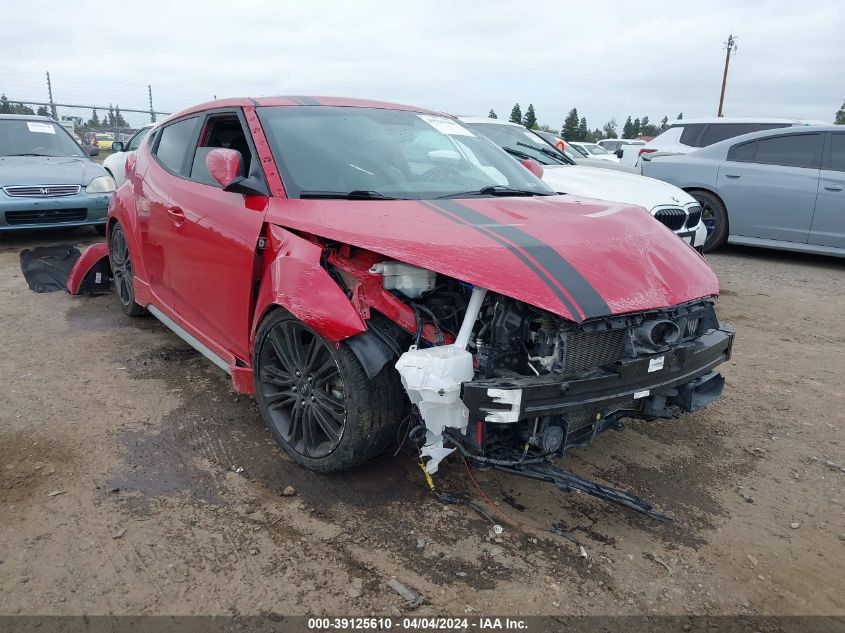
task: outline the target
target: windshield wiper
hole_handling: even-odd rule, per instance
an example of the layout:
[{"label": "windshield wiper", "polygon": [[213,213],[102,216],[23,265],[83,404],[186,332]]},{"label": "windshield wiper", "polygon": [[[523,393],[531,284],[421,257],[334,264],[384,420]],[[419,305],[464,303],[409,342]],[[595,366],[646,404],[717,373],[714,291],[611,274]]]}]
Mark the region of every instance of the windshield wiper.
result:
[{"label": "windshield wiper", "polygon": [[517,149],[506,146],[502,146],[502,149],[510,154],[519,158],[526,159],[535,159],[527,153]]},{"label": "windshield wiper", "polygon": [[358,200],[396,200],[397,198],[385,195],[377,191],[367,190],[355,190],[347,192],[323,191],[301,191],[298,198],[305,199],[335,199]]},{"label": "windshield wiper", "polygon": [[34,153],[31,152],[27,153],[23,153],[9,154],[5,156],[31,156],[50,157],[54,157],[56,156],[47,154],[39,153]]},{"label": "windshield wiper", "polygon": [[563,159],[558,151],[547,148],[527,144],[517,141],[517,144],[524,147],[528,147],[535,150],[540,152],[561,163],[566,164],[564,159]]},{"label": "windshield wiper", "polygon": [[516,189],[501,185],[485,186],[478,190],[455,193],[437,197],[436,199],[457,198],[475,196],[506,196],[519,197],[556,195],[553,193],[539,192],[530,190]]}]

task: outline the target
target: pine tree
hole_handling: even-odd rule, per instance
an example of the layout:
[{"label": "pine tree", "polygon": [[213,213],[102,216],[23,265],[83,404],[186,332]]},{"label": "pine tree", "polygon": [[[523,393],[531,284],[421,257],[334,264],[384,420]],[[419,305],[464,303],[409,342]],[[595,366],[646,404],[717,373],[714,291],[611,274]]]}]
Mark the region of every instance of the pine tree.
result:
[{"label": "pine tree", "polygon": [[676,120],[682,120],[683,118],[683,114],[682,112],[677,115]]},{"label": "pine tree", "polygon": [[578,128],[578,141],[584,142],[588,141],[589,131],[587,125],[587,121],[585,117],[581,117]]},{"label": "pine tree", "polygon": [[494,110],[492,109],[491,108],[488,114],[488,118],[493,119],[498,119],[498,118]]},{"label": "pine tree", "polygon": [[115,114],[114,112],[115,119],[115,123],[117,127],[128,127],[127,123],[120,111],[119,105],[115,107]]},{"label": "pine tree", "polygon": [[522,124],[522,115],[521,108],[517,102],[513,107],[511,113],[509,121],[512,123]]},{"label": "pine tree", "polygon": [[0,114],[11,114],[12,110],[11,106],[5,94],[1,94],[0,97]]},{"label": "pine tree", "polygon": [[569,141],[577,140],[578,133],[578,129],[580,121],[576,108],[572,108],[566,117],[561,130],[561,135],[564,140]]},{"label": "pine tree", "polygon": [[95,128],[99,128],[101,124],[96,109],[92,109],[92,115],[87,124],[89,128],[90,127]]},{"label": "pine tree", "polygon": [[622,139],[629,139],[634,137],[634,129],[631,117],[628,116],[623,126],[622,135]]},{"label": "pine tree", "polygon": [[31,107],[27,106],[20,102],[12,104],[12,111],[14,114],[25,115],[34,115],[35,111]]},{"label": "pine tree", "polygon": [[668,127],[668,116],[664,116],[660,124],[660,131],[665,131]]},{"label": "pine tree", "polygon": [[602,130],[599,128],[595,128],[592,132],[588,140],[594,143],[603,138],[602,134]]},{"label": "pine tree", "polygon": [[632,126],[632,138],[636,138],[640,135],[641,129],[641,123],[639,117],[634,119]]},{"label": "pine tree", "polygon": [[618,137],[617,132],[617,124],[614,117],[605,124],[602,129],[605,138],[612,139]]},{"label": "pine tree", "polygon": [[49,117],[50,113],[46,106],[42,106],[44,105],[38,107],[36,114],[39,116]]},{"label": "pine tree", "polygon": [[107,112],[107,116],[104,120],[104,124],[106,124],[110,127],[115,127],[115,116],[113,107],[110,103]]},{"label": "pine tree", "polygon": [[835,124],[840,125],[845,125],[845,103],[844,101],[842,107],[836,112],[835,117]]},{"label": "pine tree", "polygon": [[533,104],[529,104],[527,111],[522,122],[525,127],[529,129],[537,129],[537,120]]}]

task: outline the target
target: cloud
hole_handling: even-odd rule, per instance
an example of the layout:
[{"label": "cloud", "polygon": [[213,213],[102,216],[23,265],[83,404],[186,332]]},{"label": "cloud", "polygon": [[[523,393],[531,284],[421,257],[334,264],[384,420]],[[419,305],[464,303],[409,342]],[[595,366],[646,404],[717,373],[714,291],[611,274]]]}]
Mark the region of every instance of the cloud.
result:
[{"label": "cloud", "polygon": [[8,53],[0,70],[0,87],[11,99],[45,98],[44,72],[50,70],[57,100],[146,107],[148,83],[158,109],[174,110],[218,95],[325,94],[366,97],[410,103],[460,114],[486,114],[491,107],[506,117],[514,103],[534,104],[539,120],[559,127],[568,110],[575,106],[593,128],[612,118],[647,115],[654,121],[683,112],[685,117],[714,115],[718,101],[724,55],[721,45],[731,30],[739,36],[739,51],[732,61],[726,100],[726,114],[799,117],[830,120],[845,96],[841,70],[845,65],[845,48],[841,44],[845,15],[837,1],[736,3],[720,0],[694,5],[659,0],[634,3],[537,1],[528,3],[494,0],[476,3],[435,0],[414,3],[389,1],[233,2],[153,2],[119,5],[79,0],[42,10],[21,3],[5,8],[0,40]]}]

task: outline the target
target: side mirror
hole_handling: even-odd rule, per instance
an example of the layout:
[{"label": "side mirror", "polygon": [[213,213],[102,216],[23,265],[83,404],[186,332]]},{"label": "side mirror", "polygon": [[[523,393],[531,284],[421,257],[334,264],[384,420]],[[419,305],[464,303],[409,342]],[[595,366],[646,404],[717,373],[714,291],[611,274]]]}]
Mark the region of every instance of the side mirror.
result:
[{"label": "side mirror", "polygon": [[124,150],[124,146],[123,142],[122,142],[116,141],[118,142],[112,142],[111,147],[111,151],[114,152],[123,152]]},{"label": "side mirror", "polygon": [[529,158],[521,161],[521,164],[532,173],[539,178],[542,179],[544,172],[542,165],[538,161]]},{"label": "side mirror", "polygon": [[205,160],[207,169],[214,180],[225,190],[231,186],[244,179],[242,175],[242,162],[240,152],[231,149],[221,148],[215,148],[208,153]]}]

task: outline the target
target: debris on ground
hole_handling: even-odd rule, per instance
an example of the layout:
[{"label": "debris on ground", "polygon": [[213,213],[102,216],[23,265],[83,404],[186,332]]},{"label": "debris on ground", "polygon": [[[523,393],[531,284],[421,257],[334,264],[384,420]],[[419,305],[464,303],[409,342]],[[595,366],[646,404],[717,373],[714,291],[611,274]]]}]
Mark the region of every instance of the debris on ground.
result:
[{"label": "debris on ground", "polygon": [[415,607],[423,603],[424,599],[422,596],[417,594],[395,578],[390,578],[387,582],[388,586],[399,594],[406,602],[408,606]]},{"label": "debris on ground", "polygon": [[790,523],[790,529],[799,529],[801,524],[798,522],[794,522]]},{"label": "debris on ground", "polygon": [[114,539],[119,539],[123,537],[126,533],[127,532],[127,528],[123,527],[125,528],[122,528],[112,535],[113,540]]},{"label": "debris on ground", "polygon": [[363,580],[357,577],[353,577],[350,581],[348,589],[348,593],[349,597],[353,598],[357,598],[362,595],[363,585]]},{"label": "debris on ground", "polygon": [[47,496],[49,497],[53,497],[64,494],[67,492],[64,490],[54,490],[49,492]]},{"label": "debris on ground", "polygon": [[288,485],[283,489],[282,494],[285,497],[292,497],[296,495],[296,489],[292,486]]}]

